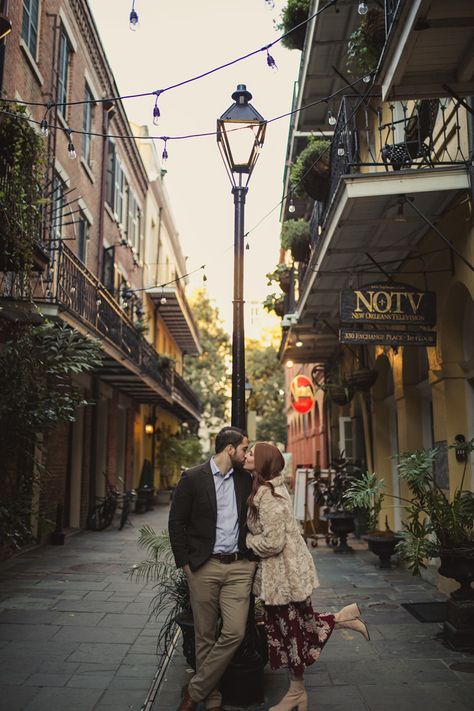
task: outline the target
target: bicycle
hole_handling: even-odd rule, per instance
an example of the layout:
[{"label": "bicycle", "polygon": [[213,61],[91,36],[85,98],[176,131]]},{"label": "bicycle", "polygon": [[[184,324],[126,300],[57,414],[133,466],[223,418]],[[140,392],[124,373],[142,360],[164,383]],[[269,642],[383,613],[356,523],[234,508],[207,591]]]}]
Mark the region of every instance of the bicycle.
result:
[{"label": "bicycle", "polygon": [[122,530],[127,522],[131,504],[136,499],[137,495],[134,489],[130,490],[125,490],[121,497],[122,504],[122,508],[119,525],[119,530]]},{"label": "bicycle", "polygon": [[106,493],[105,497],[99,497],[96,499],[97,503],[91,511],[87,519],[87,526],[90,530],[99,531],[103,530],[111,525],[116,511],[119,493],[115,485],[111,484],[106,476]]}]

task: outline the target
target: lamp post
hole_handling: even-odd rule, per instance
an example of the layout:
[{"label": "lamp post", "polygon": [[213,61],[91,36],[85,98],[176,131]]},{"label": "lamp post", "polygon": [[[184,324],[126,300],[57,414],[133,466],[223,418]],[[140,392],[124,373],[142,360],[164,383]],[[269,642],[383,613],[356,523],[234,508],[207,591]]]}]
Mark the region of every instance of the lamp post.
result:
[{"label": "lamp post", "polygon": [[245,397],[245,359],[243,286],[244,266],[244,206],[250,178],[264,142],[266,127],[266,122],[250,103],[252,96],[244,84],[239,84],[232,96],[234,102],[217,121],[217,141],[232,187],[232,193],[234,197],[234,266],[233,311],[232,362],[232,397],[231,424],[242,429],[246,428]]}]

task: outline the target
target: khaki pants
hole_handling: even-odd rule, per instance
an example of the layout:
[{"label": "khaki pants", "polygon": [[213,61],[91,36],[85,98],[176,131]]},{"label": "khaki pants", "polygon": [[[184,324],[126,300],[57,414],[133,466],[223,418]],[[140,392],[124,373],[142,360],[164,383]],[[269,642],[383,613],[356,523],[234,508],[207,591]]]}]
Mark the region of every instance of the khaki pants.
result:
[{"label": "khaki pants", "polygon": [[[221,695],[218,689],[219,681],[244,637],[249,605],[249,599],[256,563],[247,559],[225,564],[211,558],[196,571],[188,573],[188,580],[194,623],[196,654],[196,674],[192,677],[188,688],[191,698],[197,702],[205,700],[208,709],[221,706]],[[222,619],[222,626],[218,639],[216,633],[219,611]]]}]

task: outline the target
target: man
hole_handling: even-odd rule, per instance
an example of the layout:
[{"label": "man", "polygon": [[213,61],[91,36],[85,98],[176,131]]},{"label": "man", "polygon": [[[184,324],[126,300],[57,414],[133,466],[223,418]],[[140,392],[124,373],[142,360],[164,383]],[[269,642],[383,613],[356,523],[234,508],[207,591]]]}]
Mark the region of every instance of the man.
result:
[{"label": "man", "polygon": [[[251,476],[241,469],[248,446],[248,438],[242,430],[234,427],[225,427],[216,435],[215,454],[209,461],[184,472],[173,496],[169,519],[169,535],[177,567],[182,567],[187,577],[194,620],[196,655],[196,671],[184,693],[179,711],[194,711],[200,701],[205,701],[207,711],[221,711],[222,698],[218,688],[221,677],[241,642],[245,632],[251,586],[256,566],[255,558],[245,545],[246,534],[247,500],[251,490]],[[216,640],[216,632],[219,613],[222,620],[222,627]]]}]

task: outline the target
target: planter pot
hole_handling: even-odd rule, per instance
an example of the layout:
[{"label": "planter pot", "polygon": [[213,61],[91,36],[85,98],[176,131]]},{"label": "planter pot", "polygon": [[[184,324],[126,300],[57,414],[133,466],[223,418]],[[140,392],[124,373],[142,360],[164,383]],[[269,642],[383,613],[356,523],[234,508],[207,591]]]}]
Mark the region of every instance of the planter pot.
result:
[{"label": "planter pot", "polygon": [[320,158],[314,157],[311,163],[312,163],[316,160],[318,161],[306,175],[302,180],[302,184],[305,192],[313,199],[321,202],[325,202],[328,195],[330,182],[329,163],[328,156],[325,155]]},{"label": "planter pot", "polygon": [[341,553],[352,552],[352,548],[347,543],[347,535],[355,531],[354,518],[352,513],[342,511],[338,512],[327,513],[327,517],[330,522],[331,531],[333,535],[339,538],[339,545],[334,548],[334,552]]},{"label": "planter pot", "polygon": [[309,240],[295,240],[291,247],[291,252],[293,259],[297,262],[307,262],[309,258],[310,253],[310,249]]},{"label": "planter pot", "polygon": [[381,569],[391,569],[391,557],[395,552],[395,548],[400,539],[394,535],[391,536],[379,535],[375,534],[369,534],[362,537],[368,544],[369,549],[371,552],[379,557]]},{"label": "planter pot", "polygon": [[283,272],[280,276],[279,281],[280,287],[284,293],[289,293],[291,286],[291,275],[289,271],[285,272]]},{"label": "planter pot", "polygon": [[283,301],[281,301],[275,303],[274,310],[277,316],[282,317],[284,316],[285,312],[285,306]]},{"label": "planter pot", "polygon": [[[247,625],[247,631],[243,641],[234,656],[222,678],[219,685],[223,700],[226,704],[245,708],[263,703],[263,669],[268,660],[268,652],[265,632],[263,626],[255,624],[253,617],[249,614]],[[183,654],[187,662],[192,669],[196,669],[195,656],[195,648],[194,625],[192,615],[175,620],[181,629],[183,640]]]},{"label": "planter pot", "polygon": [[166,505],[170,503],[171,501],[172,496],[172,492],[169,490],[158,490],[156,493],[155,501],[156,499],[156,504],[161,505]]},{"label": "planter pot", "polygon": [[347,379],[350,386],[353,390],[367,391],[374,385],[378,377],[378,373],[376,370],[367,368],[362,368],[353,372]]},{"label": "planter pot", "polygon": [[438,570],[441,575],[455,580],[460,584],[460,588],[451,593],[451,599],[458,601],[474,601],[474,589],[470,586],[474,579],[474,546],[469,548],[449,549],[441,549],[440,554],[441,565]]},{"label": "planter pot", "polygon": [[334,403],[339,405],[344,406],[350,403],[354,396],[354,392],[352,388],[334,385],[330,385],[326,391],[329,397]]}]

